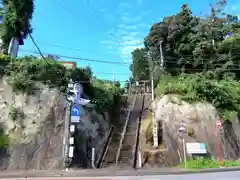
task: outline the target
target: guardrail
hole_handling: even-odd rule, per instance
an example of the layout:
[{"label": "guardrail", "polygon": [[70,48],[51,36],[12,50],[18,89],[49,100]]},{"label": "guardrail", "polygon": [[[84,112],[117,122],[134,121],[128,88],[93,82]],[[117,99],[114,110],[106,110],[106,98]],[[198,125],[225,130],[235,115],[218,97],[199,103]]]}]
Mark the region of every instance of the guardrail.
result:
[{"label": "guardrail", "polygon": [[107,138],[103,148],[97,161],[96,166],[98,168],[102,167],[103,161],[105,158],[108,148],[110,141],[111,140],[114,128],[114,126],[111,126],[111,127],[107,136]]},{"label": "guardrail", "polygon": [[117,152],[116,157],[116,166],[118,166],[118,162],[120,154],[120,152],[122,148],[123,142],[125,135],[127,127],[131,112],[133,109],[135,105],[136,97],[137,95],[135,94],[134,96],[133,103],[131,107],[132,108],[129,108],[127,116],[125,122],[121,137]]},{"label": "guardrail", "polygon": [[[116,127],[112,126],[111,127],[107,136],[107,138],[103,148],[97,161],[96,166],[97,168],[101,168],[103,166],[103,162],[105,158],[106,157],[110,142],[112,138],[113,132],[115,128]],[[126,97],[124,101],[124,103],[122,109],[121,108],[120,113],[122,113],[124,111],[127,101],[128,98]]]},{"label": "guardrail", "polygon": [[137,125],[135,145],[134,151],[133,166],[131,167],[136,168],[137,164],[138,154],[139,140],[139,136],[140,132],[139,132],[140,130],[142,117],[144,109],[145,94],[144,96],[143,94],[142,105],[139,118],[138,117]]}]

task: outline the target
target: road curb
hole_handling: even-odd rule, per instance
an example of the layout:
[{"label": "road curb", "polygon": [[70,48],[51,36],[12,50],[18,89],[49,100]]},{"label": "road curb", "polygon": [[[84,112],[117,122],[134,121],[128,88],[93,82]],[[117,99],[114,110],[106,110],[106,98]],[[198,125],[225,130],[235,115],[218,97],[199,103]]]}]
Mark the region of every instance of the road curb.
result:
[{"label": "road curb", "polygon": [[233,167],[229,168],[212,169],[192,170],[187,170],[169,169],[165,170],[161,168],[162,169],[144,169],[132,170],[108,169],[101,169],[97,170],[97,169],[82,170],[56,171],[58,170],[52,171],[39,170],[33,171],[34,170],[28,171],[10,171],[12,172],[6,171],[0,171],[0,177],[1,179],[6,178],[4,179],[11,178],[35,178],[40,177],[44,178],[53,177],[100,177],[121,176],[136,176],[157,175],[180,175],[189,174],[210,173],[225,172],[236,171],[240,171],[240,167]]},{"label": "road curb", "polygon": [[190,170],[192,169],[187,170],[183,169],[179,170],[170,170],[172,169],[165,171],[162,168],[161,171],[160,171],[154,170],[156,171],[148,170],[138,170],[138,174],[139,176],[146,175],[174,175],[189,174],[193,174],[206,173],[210,173],[225,172],[236,171],[240,171],[240,167],[229,167],[227,168],[218,168],[206,169],[202,169]]}]

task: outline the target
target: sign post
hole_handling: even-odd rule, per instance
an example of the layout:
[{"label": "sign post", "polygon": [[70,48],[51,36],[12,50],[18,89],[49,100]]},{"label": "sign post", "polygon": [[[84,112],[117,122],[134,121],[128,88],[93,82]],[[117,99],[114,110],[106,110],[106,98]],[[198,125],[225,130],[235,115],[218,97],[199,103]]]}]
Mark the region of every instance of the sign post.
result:
[{"label": "sign post", "polygon": [[207,152],[206,145],[203,143],[186,143],[186,147],[188,155],[189,154],[207,154]]},{"label": "sign post", "polygon": [[73,105],[71,109],[71,123],[78,123],[80,120],[80,107],[77,105]]},{"label": "sign post", "polygon": [[219,120],[216,122],[217,128],[218,126],[217,139],[217,147],[219,159],[219,163],[220,167],[221,168],[223,164],[222,160],[221,145],[221,134],[222,126],[222,122],[223,121]]},{"label": "sign post", "polygon": [[[70,160],[71,161],[74,156],[74,139],[75,125],[80,122],[80,117],[81,111],[80,106],[93,107],[94,107],[94,105],[90,103],[90,100],[82,98],[83,91],[83,87],[80,83],[76,82],[74,84],[71,80],[71,83],[68,84],[67,95],[67,99],[70,103],[71,104],[70,121],[70,126],[68,127],[70,132],[70,136],[68,144],[69,148],[68,152],[68,156]],[[96,157],[95,156],[95,152],[93,147],[92,156]]]}]

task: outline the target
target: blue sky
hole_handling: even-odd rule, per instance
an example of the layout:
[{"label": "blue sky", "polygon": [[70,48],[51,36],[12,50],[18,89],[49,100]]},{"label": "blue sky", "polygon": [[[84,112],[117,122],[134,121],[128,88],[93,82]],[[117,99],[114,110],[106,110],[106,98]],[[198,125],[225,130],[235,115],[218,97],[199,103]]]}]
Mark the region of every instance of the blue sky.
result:
[{"label": "blue sky", "polygon": [[[127,63],[131,64],[131,52],[136,48],[143,46],[143,38],[147,35],[152,24],[159,21],[165,16],[171,15],[179,12],[180,8],[183,3],[188,3],[195,15],[205,15],[209,14],[208,9],[210,3],[214,2],[214,0],[203,0],[199,1],[193,0],[167,0],[163,1],[159,0],[73,0],[35,0],[35,13],[32,21],[33,33],[33,37],[43,53],[58,54],[58,55],[108,61],[115,61]],[[90,66],[97,77],[107,79],[113,79],[113,70],[115,73],[115,79],[122,81],[127,80],[131,74],[127,65],[106,64],[88,61],[77,60],[61,57],[60,60],[71,61],[76,61],[79,67]],[[20,46],[19,56],[32,54],[36,49],[30,39],[27,39],[24,46]],[[240,15],[240,4],[239,0],[228,0],[227,11]]]}]

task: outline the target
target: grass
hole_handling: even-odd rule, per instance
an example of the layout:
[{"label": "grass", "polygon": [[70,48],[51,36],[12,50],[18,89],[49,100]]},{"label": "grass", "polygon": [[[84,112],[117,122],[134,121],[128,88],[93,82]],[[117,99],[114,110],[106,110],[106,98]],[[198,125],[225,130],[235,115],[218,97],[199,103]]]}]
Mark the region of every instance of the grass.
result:
[{"label": "grass", "polygon": [[149,111],[148,111],[145,118],[141,121],[141,124],[140,131],[143,135],[144,133],[145,139],[144,146],[143,146],[146,151],[154,152],[157,151],[163,151],[165,148],[164,144],[162,143],[159,144],[158,148],[153,148],[153,144],[152,144],[153,142],[152,137],[153,139],[152,130],[152,113]]},{"label": "grass", "polygon": [[[195,159],[193,160],[188,160],[187,163],[187,169],[203,169],[216,168],[220,168],[219,162],[213,159]],[[223,161],[223,167],[236,167],[240,166],[240,161],[234,161],[228,160],[230,161],[225,160],[227,161]],[[184,163],[183,163],[178,166],[180,168],[184,168]]]},{"label": "grass", "polygon": [[0,150],[3,148],[7,148],[8,147],[10,142],[9,143],[9,139],[8,135],[4,134],[4,130],[1,124],[0,125]]}]

